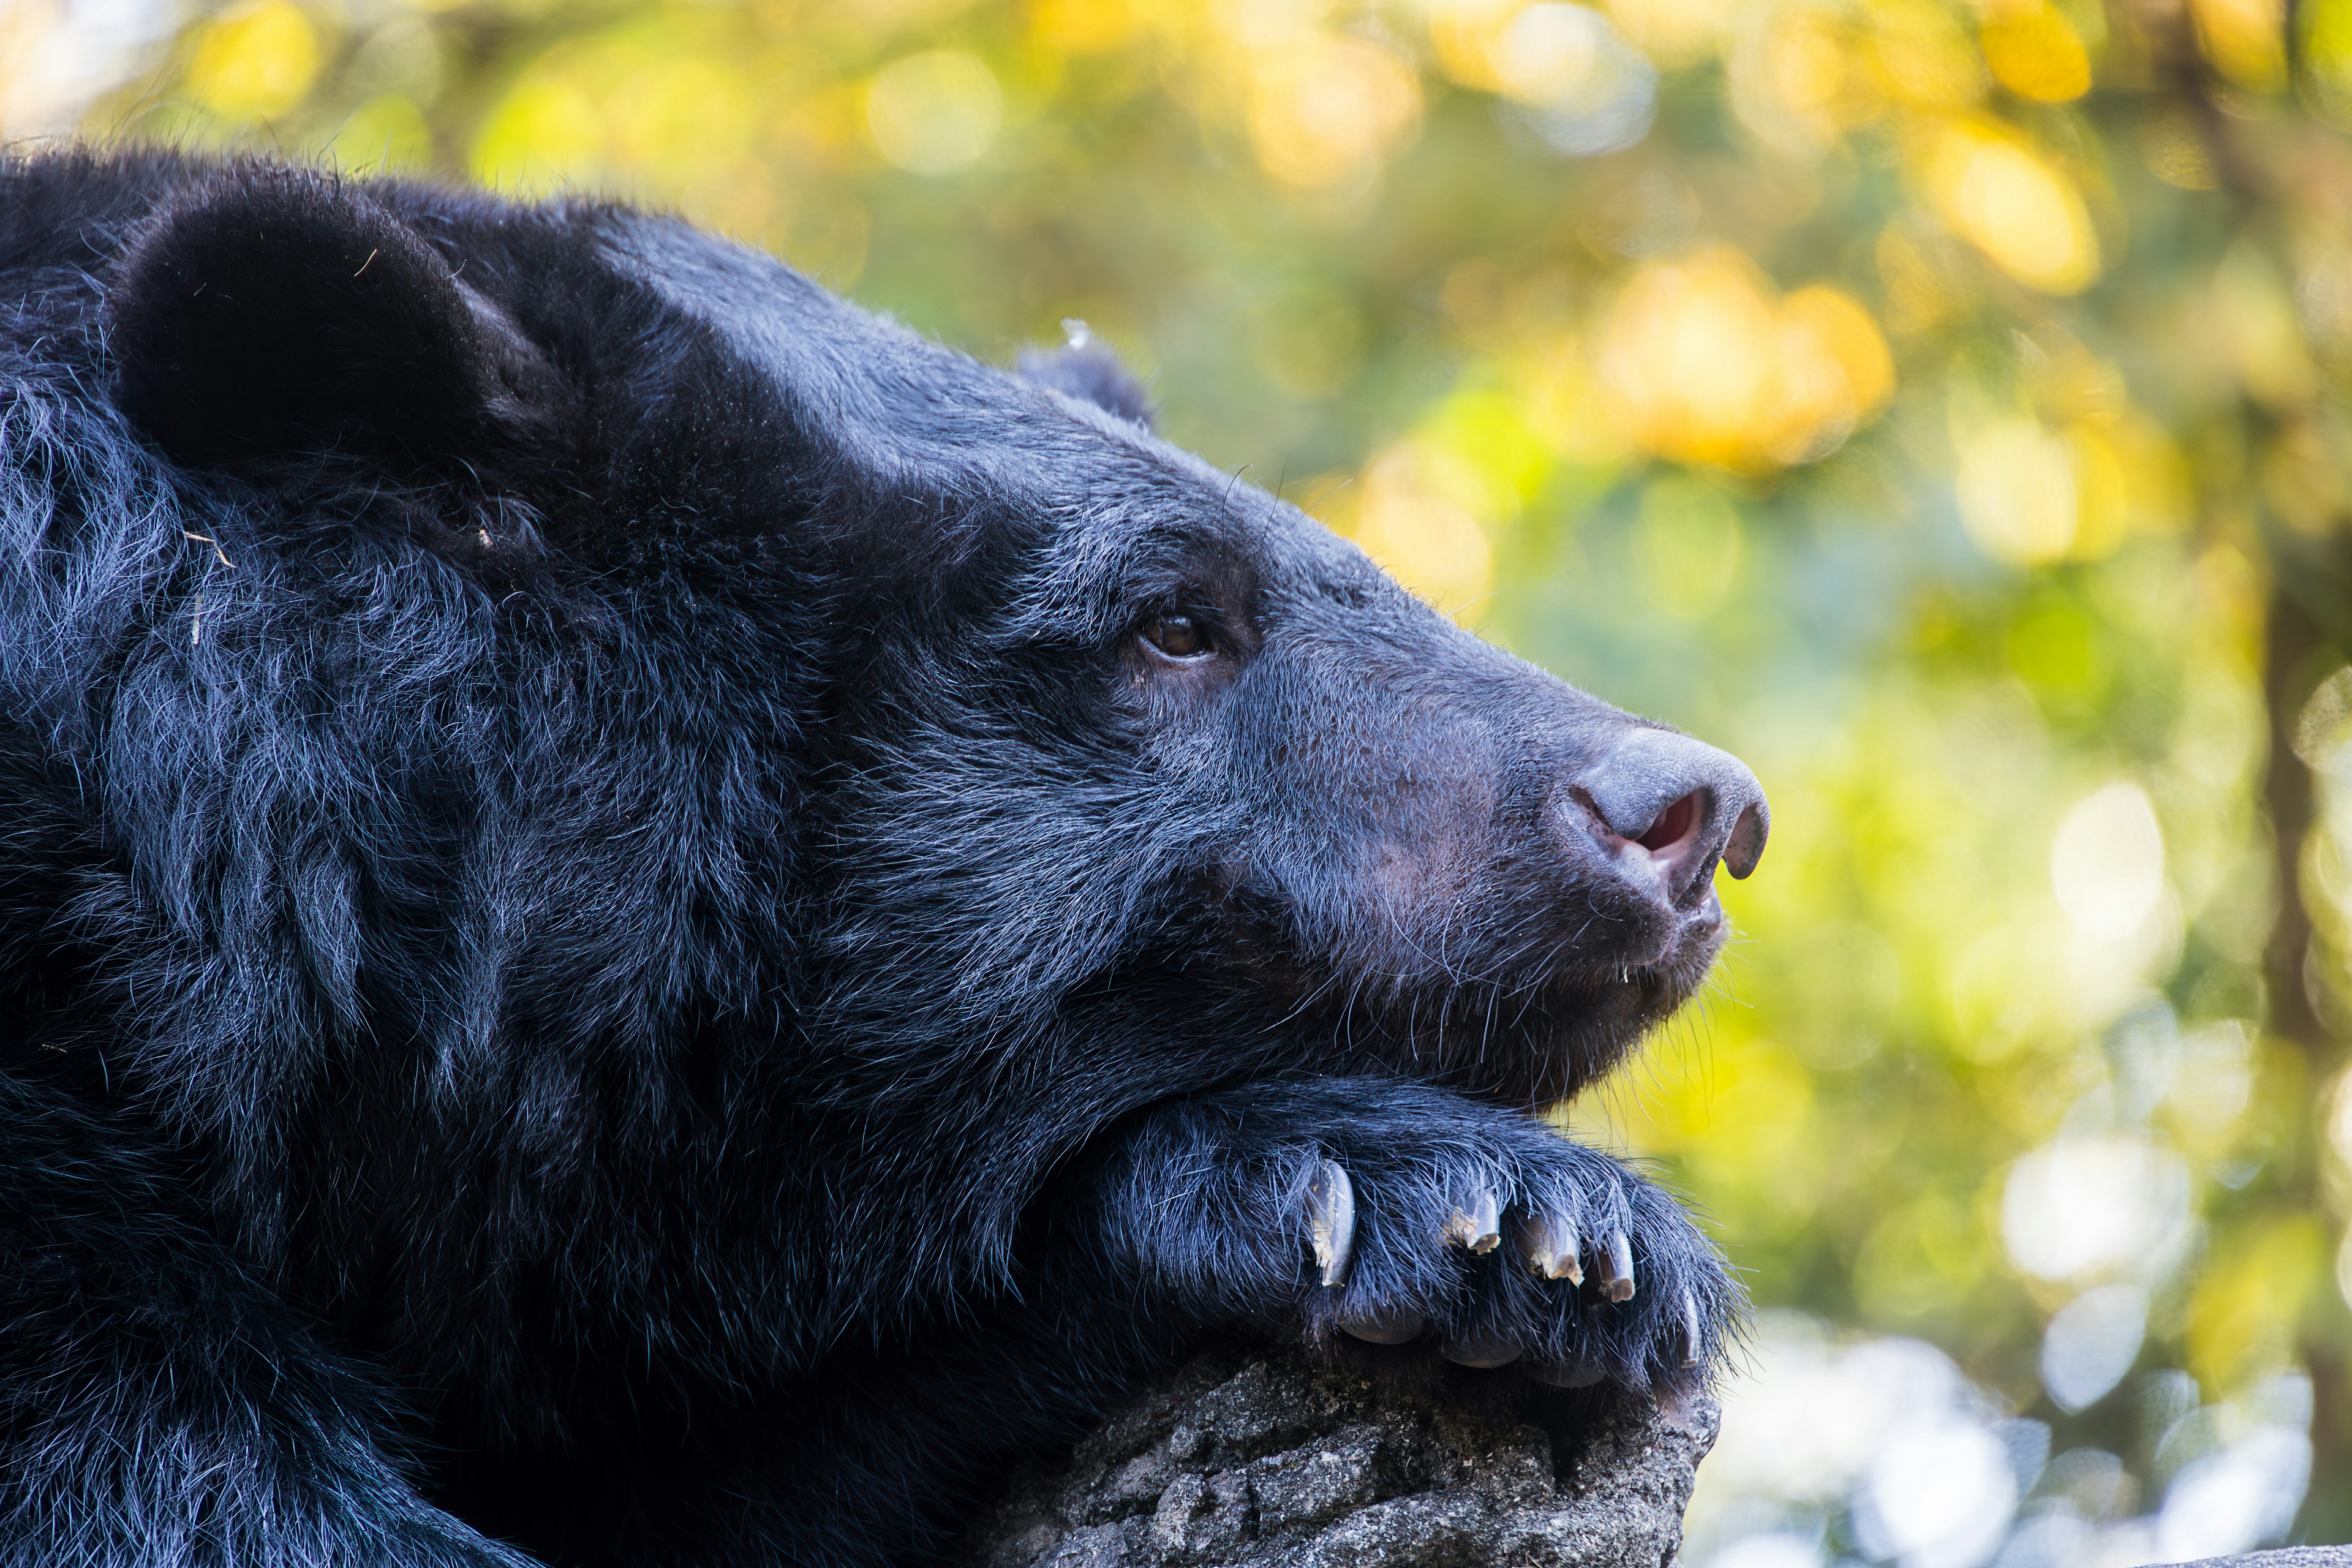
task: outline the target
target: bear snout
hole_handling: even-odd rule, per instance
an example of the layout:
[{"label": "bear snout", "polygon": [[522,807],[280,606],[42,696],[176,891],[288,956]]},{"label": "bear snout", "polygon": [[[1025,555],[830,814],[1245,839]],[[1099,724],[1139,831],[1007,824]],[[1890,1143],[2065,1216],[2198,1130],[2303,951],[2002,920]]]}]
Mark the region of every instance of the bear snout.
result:
[{"label": "bear snout", "polygon": [[1713,873],[1718,862],[1743,879],[1756,868],[1769,833],[1769,811],[1762,787],[1750,770],[1728,753],[1671,730],[1642,728],[1627,737],[1568,784],[1552,818],[1562,831],[1593,841],[1621,873],[1677,910],[1711,908]]}]

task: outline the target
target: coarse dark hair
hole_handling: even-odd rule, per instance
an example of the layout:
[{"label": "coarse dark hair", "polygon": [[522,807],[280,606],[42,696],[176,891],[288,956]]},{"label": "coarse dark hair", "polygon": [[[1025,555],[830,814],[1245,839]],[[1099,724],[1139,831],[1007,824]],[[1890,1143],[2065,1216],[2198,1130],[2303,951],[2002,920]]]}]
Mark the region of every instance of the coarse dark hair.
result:
[{"label": "coarse dark hair", "polygon": [[1687,1394],[1719,1360],[1742,1300],[1714,1247],[1654,1184],[1533,1114],[1607,1071],[1702,983],[1724,936],[1714,868],[1747,874],[1764,844],[1764,800],[1744,767],[1479,643],[1295,510],[1158,440],[1142,391],[1091,346],[1003,373],[848,307],[781,265],[661,216],[158,152],[60,151],[0,163],[0,1563],[901,1563],[944,1552],[976,1492],[1016,1457],[1071,1436],[1207,1328],[1236,1321],[1427,1345],[1492,1375]]}]

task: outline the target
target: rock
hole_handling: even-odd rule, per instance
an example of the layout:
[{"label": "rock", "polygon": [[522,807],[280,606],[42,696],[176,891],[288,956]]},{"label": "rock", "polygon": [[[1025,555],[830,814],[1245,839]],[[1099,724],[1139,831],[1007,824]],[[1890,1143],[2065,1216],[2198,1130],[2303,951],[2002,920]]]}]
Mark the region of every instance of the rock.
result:
[{"label": "rock", "polygon": [[2352,1568],[2352,1546],[2313,1546],[2290,1548],[2231,1556],[2202,1559],[2190,1563],[2178,1564],[2173,1568]]},{"label": "rock", "polygon": [[1696,1465],[1715,1439],[1719,1411],[1703,1399],[1673,1415],[1616,1392],[1551,1390],[1512,1370],[1478,1373],[1444,1365],[1424,1347],[1389,1349],[1346,1342],[1323,1351],[1259,1348],[1231,1342],[1207,1351],[1113,1415],[1061,1463],[1017,1476],[966,1540],[967,1568],[1663,1568],[1675,1559]]}]

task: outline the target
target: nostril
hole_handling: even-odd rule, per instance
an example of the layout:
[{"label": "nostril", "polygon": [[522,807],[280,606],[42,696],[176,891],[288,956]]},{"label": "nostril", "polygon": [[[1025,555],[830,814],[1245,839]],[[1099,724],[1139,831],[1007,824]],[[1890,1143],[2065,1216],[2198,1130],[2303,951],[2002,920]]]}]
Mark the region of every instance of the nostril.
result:
[{"label": "nostril", "polygon": [[1655,856],[1675,847],[1695,836],[1704,816],[1703,791],[1692,791],[1669,804],[1634,840]]},{"label": "nostril", "polygon": [[1753,870],[1769,830],[1768,808],[1755,775],[1730,755],[1669,730],[1643,728],[1623,739],[1567,783],[1567,795],[1581,809],[1562,815],[1563,825],[1573,823],[1626,873],[1654,886],[1677,909],[1695,910],[1704,902],[1718,864],[1738,878]]}]

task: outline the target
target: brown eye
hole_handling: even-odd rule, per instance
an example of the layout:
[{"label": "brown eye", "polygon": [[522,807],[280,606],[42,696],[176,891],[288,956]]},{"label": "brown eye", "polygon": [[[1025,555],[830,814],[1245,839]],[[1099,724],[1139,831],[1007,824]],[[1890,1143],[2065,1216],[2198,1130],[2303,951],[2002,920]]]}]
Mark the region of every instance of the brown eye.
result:
[{"label": "brown eye", "polygon": [[1210,651],[1208,640],[1201,626],[1191,616],[1181,615],[1165,615],[1147,625],[1144,637],[1160,652],[1172,658],[1194,658]]}]

